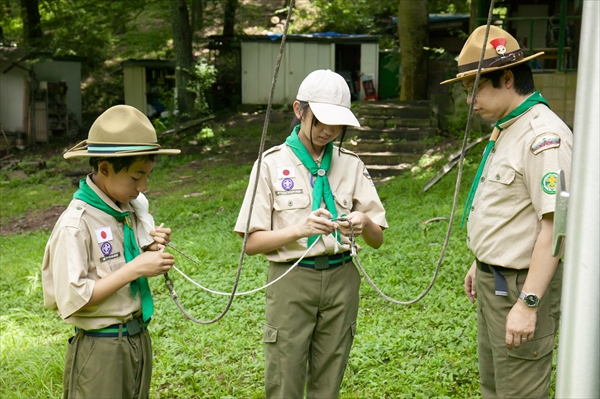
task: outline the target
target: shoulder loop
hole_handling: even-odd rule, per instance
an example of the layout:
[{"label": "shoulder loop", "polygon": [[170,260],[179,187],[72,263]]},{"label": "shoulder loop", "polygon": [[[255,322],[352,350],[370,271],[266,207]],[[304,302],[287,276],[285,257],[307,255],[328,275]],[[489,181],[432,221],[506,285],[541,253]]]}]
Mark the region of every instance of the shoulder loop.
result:
[{"label": "shoulder loop", "polygon": [[[343,147],[341,147],[341,152],[351,155],[352,155],[360,159],[360,157],[358,155],[351,151]],[[338,147],[333,149],[336,151]]]},{"label": "shoulder loop", "polygon": [[286,145],[285,143],[277,146],[275,146],[263,152],[263,157],[264,157],[274,152],[279,151],[282,147]]}]

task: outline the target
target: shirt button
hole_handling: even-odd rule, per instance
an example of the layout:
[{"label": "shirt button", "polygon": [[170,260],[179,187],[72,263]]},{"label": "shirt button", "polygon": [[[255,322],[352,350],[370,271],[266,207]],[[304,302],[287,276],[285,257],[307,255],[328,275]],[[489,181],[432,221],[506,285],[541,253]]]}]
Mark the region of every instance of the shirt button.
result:
[{"label": "shirt button", "polygon": [[485,181],[485,177],[481,177],[480,181],[483,182]]},{"label": "shirt button", "polygon": [[343,203],[345,205],[347,205],[347,200],[344,200]]},{"label": "shirt button", "polygon": [[534,357],[537,357],[538,356],[538,352],[536,351],[533,352]]},{"label": "shirt button", "polygon": [[496,149],[494,146],[491,151],[493,153],[497,152],[496,151]]},{"label": "shirt button", "polygon": [[290,200],[288,203],[288,206],[292,206],[293,204],[292,200],[291,202]]},{"label": "shirt button", "polygon": [[81,210],[83,208],[79,207],[76,207],[77,210]]},{"label": "shirt button", "polygon": [[471,242],[470,241],[470,236],[467,236],[467,241]]},{"label": "shirt button", "polygon": [[471,211],[474,211],[475,207],[473,205],[471,208]]},{"label": "shirt button", "polygon": [[500,179],[500,175],[498,174],[497,173],[495,177],[497,181],[498,180]]}]

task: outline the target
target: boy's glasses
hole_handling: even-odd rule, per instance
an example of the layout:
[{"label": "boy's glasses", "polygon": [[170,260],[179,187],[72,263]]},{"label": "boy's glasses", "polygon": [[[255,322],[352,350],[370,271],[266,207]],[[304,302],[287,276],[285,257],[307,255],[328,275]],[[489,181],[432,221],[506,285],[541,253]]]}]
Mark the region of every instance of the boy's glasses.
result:
[{"label": "boy's glasses", "polygon": [[[461,96],[465,99],[473,94],[474,86],[472,87],[466,88],[461,90],[460,92]],[[479,83],[477,91],[479,91],[479,89],[490,79],[482,78]]]}]

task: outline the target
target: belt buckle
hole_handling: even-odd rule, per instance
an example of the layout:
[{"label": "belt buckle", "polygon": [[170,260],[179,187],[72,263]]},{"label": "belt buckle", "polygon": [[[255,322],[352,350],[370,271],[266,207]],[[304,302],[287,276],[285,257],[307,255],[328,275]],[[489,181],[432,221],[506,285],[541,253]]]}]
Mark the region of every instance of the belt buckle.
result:
[{"label": "belt buckle", "polygon": [[318,256],[314,258],[314,266],[315,270],[324,270],[329,268],[329,256]]},{"label": "belt buckle", "polygon": [[141,332],[142,330],[141,324],[139,320],[137,319],[133,319],[125,323],[127,328],[128,334],[129,335],[135,335]]}]

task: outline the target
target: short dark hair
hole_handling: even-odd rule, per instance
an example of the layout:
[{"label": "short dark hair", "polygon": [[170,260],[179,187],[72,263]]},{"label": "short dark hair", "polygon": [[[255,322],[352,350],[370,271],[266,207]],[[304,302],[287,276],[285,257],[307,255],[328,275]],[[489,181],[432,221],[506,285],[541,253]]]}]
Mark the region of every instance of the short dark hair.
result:
[{"label": "short dark hair", "polygon": [[[294,131],[293,130],[297,125],[301,123],[301,119],[304,117],[306,113],[309,108],[309,103],[305,101],[299,101],[300,104],[299,111],[301,117],[299,119],[294,112],[294,115],[290,126],[290,130]],[[340,139],[339,146],[341,152],[342,143],[344,139],[347,129],[347,125],[343,125],[341,134],[340,135]],[[312,126],[317,126],[320,122],[313,113],[313,120],[311,126],[311,144],[314,150],[314,145],[312,141]]]},{"label": "short dark hair", "polygon": [[123,169],[127,171],[132,164],[138,161],[147,161],[154,162],[156,158],[156,154],[149,154],[145,155],[132,156],[114,157],[90,157],[89,162],[90,166],[92,166],[94,173],[98,173],[98,166],[100,162],[104,161],[108,161],[112,166],[115,173],[119,173]]},{"label": "short dark hair", "polygon": [[514,87],[517,94],[524,95],[528,95],[535,91],[533,76],[531,69],[527,63],[523,63],[503,70],[499,70],[487,73],[483,76],[491,80],[494,88],[501,88],[501,80],[505,73],[505,71],[512,71],[514,78]]}]

